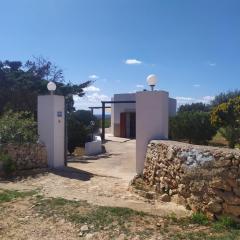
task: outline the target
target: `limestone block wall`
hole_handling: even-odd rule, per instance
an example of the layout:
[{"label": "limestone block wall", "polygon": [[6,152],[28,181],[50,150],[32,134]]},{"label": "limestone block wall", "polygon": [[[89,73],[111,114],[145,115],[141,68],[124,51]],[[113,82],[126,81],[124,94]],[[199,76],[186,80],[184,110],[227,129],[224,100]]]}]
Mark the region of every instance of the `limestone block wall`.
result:
[{"label": "limestone block wall", "polygon": [[167,193],[171,196],[171,200],[187,206],[194,211],[201,211],[210,216],[228,215],[240,221],[240,151],[222,148],[204,146],[200,146],[170,141],[165,141],[159,140],[150,142],[147,149],[143,178],[146,183],[154,187],[157,192],[162,193]]},{"label": "limestone block wall", "polygon": [[11,158],[16,167],[16,170],[24,170],[38,168],[43,168],[47,167],[47,154],[46,147],[40,144],[5,144],[1,146],[1,150],[9,155]]}]

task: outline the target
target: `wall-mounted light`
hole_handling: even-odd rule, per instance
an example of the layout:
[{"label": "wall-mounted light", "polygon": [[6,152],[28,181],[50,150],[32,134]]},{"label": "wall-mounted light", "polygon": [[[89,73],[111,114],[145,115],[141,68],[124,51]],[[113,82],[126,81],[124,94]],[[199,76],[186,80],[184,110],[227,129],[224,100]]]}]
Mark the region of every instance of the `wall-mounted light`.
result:
[{"label": "wall-mounted light", "polygon": [[156,75],[152,74],[147,77],[147,82],[149,86],[150,86],[152,91],[153,91],[155,86],[157,82],[157,78]]},{"label": "wall-mounted light", "polygon": [[56,84],[54,82],[50,81],[47,85],[47,88],[50,92],[52,96],[53,94],[53,93],[56,89]]}]

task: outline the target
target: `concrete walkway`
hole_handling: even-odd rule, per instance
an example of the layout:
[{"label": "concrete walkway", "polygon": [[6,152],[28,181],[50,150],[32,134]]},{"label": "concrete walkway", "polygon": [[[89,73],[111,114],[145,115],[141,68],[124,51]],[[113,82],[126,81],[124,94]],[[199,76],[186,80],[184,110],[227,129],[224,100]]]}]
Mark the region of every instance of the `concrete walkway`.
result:
[{"label": "concrete walkway", "polygon": [[119,178],[128,182],[134,177],[136,173],[135,168],[136,170],[136,156],[135,149],[136,141],[124,138],[118,138],[110,136],[106,136],[106,140],[108,140],[104,145],[106,152],[107,153],[96,156],[91,156],[75,157],[69,160],[68,166],[78,169],[93,173],[93,174],[114,177]]}]

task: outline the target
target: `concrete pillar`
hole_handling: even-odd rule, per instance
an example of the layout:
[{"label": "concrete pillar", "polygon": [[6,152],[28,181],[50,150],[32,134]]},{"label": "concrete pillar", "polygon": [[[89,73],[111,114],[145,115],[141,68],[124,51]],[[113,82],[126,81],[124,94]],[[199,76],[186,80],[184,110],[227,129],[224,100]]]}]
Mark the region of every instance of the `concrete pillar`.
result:
[{"label": "concrete pillar", "polygon": [[145,157],[148,144],[150,140],[168,139],[168,132],[169,110],[169,96],[168,92],[162,91],[144,91],[142,92],[137,92],[136,95],[136,171],[139,175],[143,172]]},{"label": "concrete pillar", "polygon": [[51,168],[57,168],[64,167],[65,153],[65,111],[65,101],[64,96],[50,95],[44,96],[38,96],[38,132],[40,141],[44,143],[47,149],[48,159],[48,166]]}]

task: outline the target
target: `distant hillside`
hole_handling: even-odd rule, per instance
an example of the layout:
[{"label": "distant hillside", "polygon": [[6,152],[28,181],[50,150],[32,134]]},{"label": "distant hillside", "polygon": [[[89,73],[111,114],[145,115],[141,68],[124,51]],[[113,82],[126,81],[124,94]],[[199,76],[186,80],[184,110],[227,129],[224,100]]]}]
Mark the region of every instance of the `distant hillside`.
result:
[{"label": "distant hillside", "polygon": [[[102,117],[102,114],[94,114],[94,116],[95,116],[99,119],[103,118]],[[110,119],[111,117],[111,115],[109,114],[105,114],[105,119]]]}]

